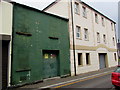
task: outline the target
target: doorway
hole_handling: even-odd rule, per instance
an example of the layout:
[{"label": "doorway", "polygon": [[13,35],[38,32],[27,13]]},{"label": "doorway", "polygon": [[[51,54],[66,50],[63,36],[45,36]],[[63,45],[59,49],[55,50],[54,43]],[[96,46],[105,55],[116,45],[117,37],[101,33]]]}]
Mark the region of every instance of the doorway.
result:
[{"label": "doorway", "polygon": [[100,53],[99,56],[99,65],[100,69],[106,68],[107,64],[106,63],[107,60],[106,59],[107,54],[105,53]]},{"label": "doorway", "polygon": [[8,76],[8,53],[9,49],[8,51],[9,47],[9,41],[2,41],[2,87],[3,89],[7,88]]},{"label": "doorway", "polygon": [[59,64],[58,59],[59,51],[55,50],[43,50],[43,74],[44,78],[50,78],[58,76],[58,68]]}]

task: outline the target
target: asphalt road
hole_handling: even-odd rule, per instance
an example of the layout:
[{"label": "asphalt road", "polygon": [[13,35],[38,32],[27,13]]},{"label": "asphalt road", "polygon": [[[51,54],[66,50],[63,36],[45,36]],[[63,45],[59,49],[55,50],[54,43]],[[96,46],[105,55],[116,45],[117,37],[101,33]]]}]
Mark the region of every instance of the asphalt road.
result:
[{"label": "asphalt road", "polygon": [[115,89],[111,82],[111,72],[112,72],[117,68],[115,67],[111,68],[108,68],[100,70],[97,71],[84,74],[79,74],[81,75],[74,76],[63,78],[62,78],[47,80],[43,82],[29,85],[26,85],[19,88],[21,88],[26,89],[24,88],[28,89],[27,88],[33,89],[32,88],[36,90],[37,88],[37,90],[41,89],[48,90],[56,90],[57,87],[57,90],[67,90],[65,89],[70,90],[94,90],[92,89],[97,90],[115,90]]},{"label": "asphalt road", "polygon": [[113,85],[111,83],[111,74],[109,74],[95,78],[87,80],[82,81],[77,83],[72,84],[61,87],[62,88],[109,88],[111,90],[115,90]]}]

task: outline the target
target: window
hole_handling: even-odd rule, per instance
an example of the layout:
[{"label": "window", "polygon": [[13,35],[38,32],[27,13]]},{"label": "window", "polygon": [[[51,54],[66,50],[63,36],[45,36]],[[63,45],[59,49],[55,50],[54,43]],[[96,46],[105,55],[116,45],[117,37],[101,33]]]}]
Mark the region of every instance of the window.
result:
[{"label": "window", "polygon": [[82,65],[82,53],[78,53],[78,65]]},{"label": "window", "polygon": [[116,53],[114,53],[114,57],[115,61],[117,61],[117,57]]},{"label": "window", "polygon": [[115,38],[113,36],[113,44],[115,47]]},{"label": "window", "polygon": [[95,14],[95,22],[98,23],[98,16],[99,15]]},{"label": "window", "polygon": [[88,33],[88,29],[84,28],[84,38],[85,40],[89,40]]},{"label": "window", "polygon": [[87,17],[86,7],[83,6],[82,8],[83,10],[83,17],[87,18],[85,17]]},{"label": "window", "polygon": [[76,26],[76,38],[81,38],[81,30],[79,29],[82,29],[78,26]]},{"label": "window", "polygon": [[111,23],[111,28],[113,32],[113,23]]},{"label": "window", "polygon": [[102,26],[105,26],[104,19],[102,16],[101,20],[102,18]]},{"label": "window", "polygon": [[101,33],[97,32],[97,42],[100,43],[100,34]]},{"label": "window", "polygon": [[106,45],[106,35],[104,33],[103,37],[103,41]]},{"label": "window", "polygon": [[79,5],[76,1],[75,4],[75,13],[79,14]]},{"label": "window", "polygon": [[90,54],[88,53],[86,53],[86,64],[89,65],[90,65]]}]

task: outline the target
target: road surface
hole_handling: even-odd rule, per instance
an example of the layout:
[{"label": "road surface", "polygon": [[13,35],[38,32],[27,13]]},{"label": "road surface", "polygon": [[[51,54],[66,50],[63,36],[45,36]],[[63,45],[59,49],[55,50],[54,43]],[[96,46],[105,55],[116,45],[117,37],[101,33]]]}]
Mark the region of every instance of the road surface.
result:
[{"label": "road surface", "polygon": [[74,82],[61,85],[55,86],[57,87],[51,87],[54,88],[72,88],[74,90],[74,89],[77,90],[74,88],[80,88],[81,89],[85,88],[92,89],[93,87],[93,89],[97,88],[103,90],[101,89],[105,90],[103,89],[108,90],[115,90],[115,89],[111,82],[111,73],[107,73],[109,74],[105,74],[95,77],[97,76],[89,78]]}]

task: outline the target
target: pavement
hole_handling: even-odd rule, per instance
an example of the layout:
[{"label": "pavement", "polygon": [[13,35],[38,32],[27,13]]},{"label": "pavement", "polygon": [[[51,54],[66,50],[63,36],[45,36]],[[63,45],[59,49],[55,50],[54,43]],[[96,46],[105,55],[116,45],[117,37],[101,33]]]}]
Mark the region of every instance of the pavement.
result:
[{"label": "pavement", "polygon": [[102,75],[102,74],[106,74],[107,73],[112,74],[110,73],[116,69],[116,67],[110,67],[112,68],[107,68],[96,71],[91,72],[77,75],[78,76],[71,76],[63,78],[56,78],[44,80],[44,81],[39,83],[28,85],[23,86],[16,89],[29,89],[27,88],[32,89],[36,89],[34,90],[44,88],[49,88],[58,87],[58,89],[60,85],[61,87],[64,83],[65,84],[78,81],[79,80],[90,78]]}]

